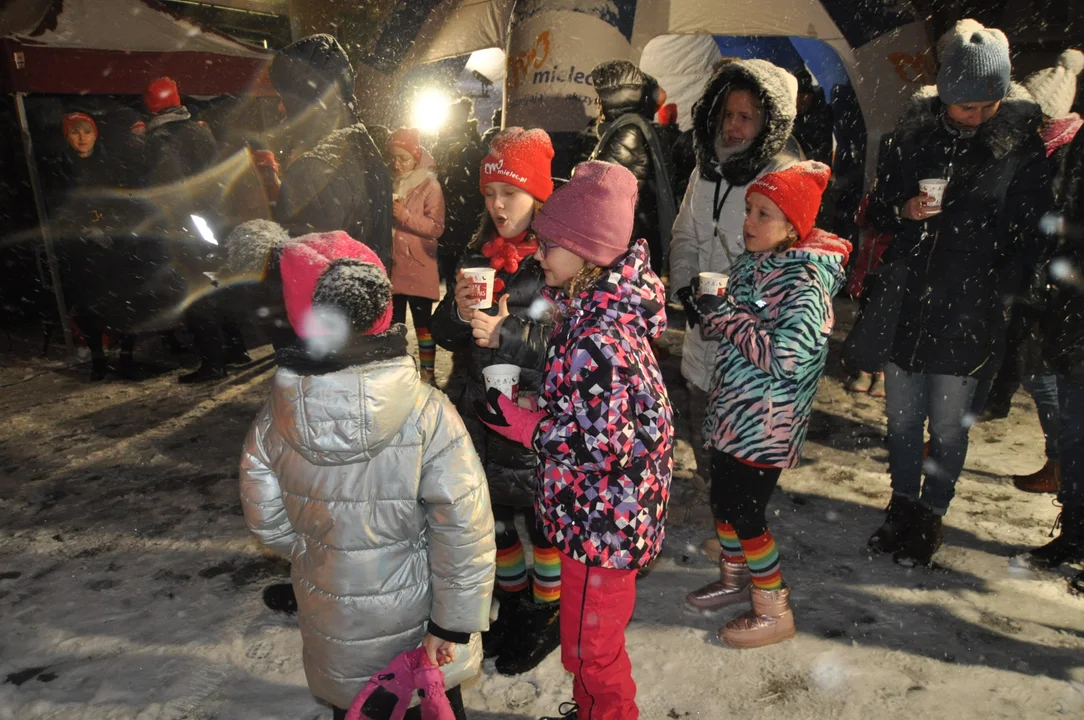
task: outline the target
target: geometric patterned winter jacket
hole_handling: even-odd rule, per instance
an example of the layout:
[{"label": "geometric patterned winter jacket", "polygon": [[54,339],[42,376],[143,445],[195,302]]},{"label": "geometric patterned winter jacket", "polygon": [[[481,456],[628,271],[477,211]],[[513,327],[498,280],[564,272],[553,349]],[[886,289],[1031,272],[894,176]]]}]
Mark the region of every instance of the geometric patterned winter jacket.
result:
[{"label": "geometric patterned winter jacket", "polygon": [[727,287],[727,302],[720,311],[703,316],[701,326],[706,339],[721,339],[703,429],[706,448],[714,448],[749,463],[781,468],[798,467],[816,390],[825,366],[834,320],[832,299],[844,280],[843,268],[852,247],[849,242],[817,228],[805,239],[783,253],[746,252],[735,262]]},{"label": "geometric patterned winter jacket", "polygon": [[595,285],[574,298],[548,287],[546,294],[557,306],[557,324],[549,347],[545,378],[538,403],[547,412],[533,436],[540,460],[536,490],[536,509],[546,535],[563,554],[591,566],[635,570],[648,564],[661,549],[673,464],[672,411],[666,388],[649,341],[660,336],[666,327],[664,286],[650,267],[646,242],[638,239]]}]

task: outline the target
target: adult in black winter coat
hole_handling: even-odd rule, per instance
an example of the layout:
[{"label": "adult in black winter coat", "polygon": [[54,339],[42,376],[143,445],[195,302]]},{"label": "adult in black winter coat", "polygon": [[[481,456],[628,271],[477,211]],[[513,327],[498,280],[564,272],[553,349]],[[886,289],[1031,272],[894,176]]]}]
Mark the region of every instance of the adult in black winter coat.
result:
[{"label": "adult in black winter coat", "polygon": [[[1069,147],[1062,193],[1065,214],[1074,231],[1062,238],[1050,267],[1050,279],[1054,288],[1044,326],[1044,354],[1056,376],[1060,415],[1058,444],[1060,455],[1060,480],[1057,498],[1062,507],[1059,535],[1047,544],[1032,551],[1028,556],[1032,565],[1043,568],[1055,568],[1063,563],[1084,562],[1084,288],[1079,275],[1079,268],[1084,267],[1084,244],[1078,231],[1084,224],[1084,133],[1078,132]],[[1078,592],[1084,592],[1084,573],[1080,573],[1070,582]]]},{"label": "adult in black winter coat", "polygon": [[217,143],[211,132],[191,119],[191,114],[181,102],[177,85],[171,78],[158,78],[150,83],[144,94],[144,104],[153,117],[148,121],[144,148],[145,168],[143,185],[148,186],[161,186],[177,182],[196,175],[213,166],[217,158]]},{"label": "adult in black winter coat", "polygon": [[653,122],[661,94],[657,81],[630,62],[616,59],[600,64],[590,74],[601,103],[600,113],[596,125],[587,132],[587,142],[594,140],[595,146],[589,158],[620,165],[631,171],[637,180],[639,190],[633,234],[633,238],[646,238],[650,249],[652,267],[661,274],[663,266],[663,252],[657,195],[657,184],[664,183],[666,191],[672,193],[670,178],[674,171],[670,165],[671,146],[662,146],[663,159],[653,159],[645,133],[635,125],[626,125],[618,129],[604,142],[604,137],[614,122],[625,115],[637,114],[650,124],[661,144],[664,139],[672,140],[672,136],[667,132],[660,133],[657,124]]},{"label": "adult in black winter coat", "polygon": [[451,106],[448,126],[442,130],[434,149],[433,155],[445,203],[445,230],[440,239],[438,250],[441,276],[450,284],[454,283],[458,262],[477,230],[485,202],[479,192],[479,169],[487,148],[477,130],[478,120],[470,117],[474,105],[469,98],[462,98]]},{"label": "adult in black winter coat", "polygon": [[363,124],[358,121],[352,68],[344,50],[333,36],[321,34],[304,38],[284,48],[272,62],[269,76],[285,107],[287,116],[282,140],[289,150],[274,218],[295,237],[314,232],[341,230],[370,247],[389,268],[391,260],[392,224],[391,180],[382,156]]},{"label": "adult in black winter coat", "polygon": [[[1037,266],[1039,247],[1038,221],[1051,205],[1050,175],[1040,135],[1042,112],[1021,87],[1011,84],[1008,42],[1003,33],[969,20],[960,23],[941,40],[942,63],[936,87],[923,88],[904,111],[894,131],[894,143],[881,161],[866,217],[877,231],[895,236],[883,260],[886,269],[896,260],[906,268],[898,321],[889,363],[885,367],[890,460],[893,494],[885,523],[869,540],[874,549],[894,552],[898,562],[926,564],[940,545],[941,518],[947,510],[967,452],[968,415],[979,380],[992,377],[999,365],[1004,346],[1006,301],[1024,289],[1028,267]],[[949,180],[940,208],[919,192],[919,182],[930,177]],[[923,461],[923,434],[928,418],[931,437],[930,462]]]},{"label": "adult in black winter coat", "polygon": [[811,73],[804,67],[794,73],[799,85],[798,100],[798,114],[795,120],[793,134],[801,146],[807,158],[818,161],[831,166],[833,149],[833,112],[825,97],[823,88],[815,87]]}]

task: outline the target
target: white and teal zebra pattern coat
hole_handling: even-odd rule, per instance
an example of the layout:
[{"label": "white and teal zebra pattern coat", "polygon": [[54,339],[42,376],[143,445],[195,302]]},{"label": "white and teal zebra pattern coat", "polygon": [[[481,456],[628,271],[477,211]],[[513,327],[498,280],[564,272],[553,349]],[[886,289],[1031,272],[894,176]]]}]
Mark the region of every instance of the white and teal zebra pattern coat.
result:
[{"label": "white and teal zebra pattern coat", "polygon": [[736,260],[728,285],[727,302],[720,311],[702,317],[703,337],[720,341],[703,429],[706,447],[717,449],[747,463],[790,469],[798,465],[812,409],[814,395],[825,366],[834,320],[832,299],[844,280],[843,269],[852,247],[849,242],[822,230],[816,230],[790,250],[778,253],[746,253]]}]

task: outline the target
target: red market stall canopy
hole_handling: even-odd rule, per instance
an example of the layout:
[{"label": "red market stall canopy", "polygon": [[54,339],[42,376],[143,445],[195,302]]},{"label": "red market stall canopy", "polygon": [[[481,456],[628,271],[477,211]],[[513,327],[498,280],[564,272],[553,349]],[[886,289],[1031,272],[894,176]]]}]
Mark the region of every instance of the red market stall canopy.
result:
[{"label": "red market stall canopy", "polygon": [[3,60],[0,64],[0,91],[10,93],[79,94],[141,94],[151,78],[168,75],[177,82],[183,95],[200,96],[247,93],[274,94],[265,73],[272,54],[181,19],[151,0],[11,0],[0,12],[0,46]]}]

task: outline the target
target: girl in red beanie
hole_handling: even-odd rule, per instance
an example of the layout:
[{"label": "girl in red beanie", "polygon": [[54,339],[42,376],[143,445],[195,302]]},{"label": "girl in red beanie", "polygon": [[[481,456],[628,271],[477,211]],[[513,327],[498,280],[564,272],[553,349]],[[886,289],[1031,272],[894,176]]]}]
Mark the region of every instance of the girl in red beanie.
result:
[{"label": "girl in red beanie", "polygon": [[824,369],[834,320],[832,298],[843,282],[843,269],[851,249],[850,243],[813,226],[831,170],[819,162],[803,162],[783,171],[765,174],[748,187],[743,233],[746,252],[736,260],[723,295],[700,295],[696,302],[703,338],[720,342],[703,430],[712,459],[711,503],[723,554],[720,560],[721,579],[690,594],[687,601],[699,610],[714,610],[751,603],[753,610],[729,622],[719,633],[721,640],[736,648],[757,647],[786,640],[795,634],[788,587],[783,584],[775,541],[766,524],[766,508],[783,469],[798,466],[816,389]]},{"label": "girl in red beanie", "polygon": [[533,225],[539,244],[538,256],[548,287],[544,294],[556,307],[557,323],[549,344],[538,409],[522,409],[494,390],[487,395],[488,405],[477,408],[492,429],[538,452],[535,502],[544,534],[558,548],[564,586],[561,599],[560,629],[563,666],[573,674],[573,704],[561,708],[562,717],[584,720],[637,720],[638,710],[624,632],[635,606],[637,571],[647,566],[661,549],[673,462],[672,411],[662,375],[649,343],[666,329],[665,288],[650,266],[647,242],[638,238],[630,247],[638,183],[630,171],[618,165],[591,160],[577,166],[570,182],[558,189],[537,214]]},{"label": "girl in red beanie", "polygon": [[[465,354],[466,383],[458,406],[485,467],[497,525],[497,597],[500,613],[483,640],[487,656],[496,656],[496,669],[503,674],[515,675],[533,669],[559,645],[560,555],[541,530],[533,508],[536,453],[484,427],[473,406],[485,398],[484,368],[502,363],[520,367],[519,391],[525,396],[537,394],[541,385],[546,348],[553,325],[539,296],[545,285],[543,270],[534,256],[539,245],[529,228],[538,208],[552,194],[551,163],[554,153],[546,131],[510,128],[495,136],[480,169],[480,188],[487,205],[482,227],[461,260],[455,290],[446,294],[434,316],[432,330],[435,341],[444,349]],[[462,268],[485,267],[496,269],[493,307],[486,310],[474,309],[473,284],[463,278]],[[533,550],[533,566],[528,574],[524,546],[516,528],[516,515],[524,512]]]},{"label": "girl in red beanie", "polygon": [[435,164],[430,154],[421,146],[419,130],[401,127],[389,136],[386,145],[386,157],[393,184],[393,243],[391,277],[393,292],[393,315],[395,323],[406,323],[406,309],[409,305],[417,339],[422,379],[427,382],[433,383],[435,363],[435,344],[430,333],[433,302],[439,299],[439,278],[437,258],[438,239],[444,232],[445,208],[442,190],[434,172]]}]

